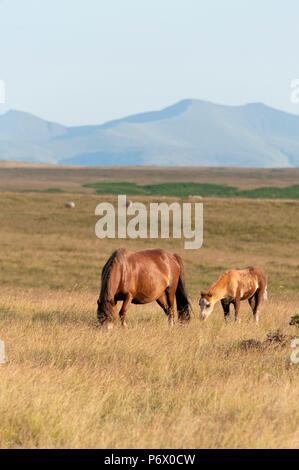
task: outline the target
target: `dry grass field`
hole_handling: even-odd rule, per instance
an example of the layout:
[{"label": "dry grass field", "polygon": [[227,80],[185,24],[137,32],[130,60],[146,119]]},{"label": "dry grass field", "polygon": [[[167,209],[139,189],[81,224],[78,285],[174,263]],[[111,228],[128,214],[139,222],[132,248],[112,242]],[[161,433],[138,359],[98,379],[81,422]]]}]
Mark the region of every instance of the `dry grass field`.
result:
[{"label": "dry grass field", "polygon": [[[17,193],[15,183],[7,177],[6,189],[2,181],[0,238],[1,246],[0,269],[0,339],[5,342],[7,363],[0,365],[0,448],[299,448],[299,366],[290,362],[290,341],[265,347],[253,342],[252,347],[243,347],[247,340],[264,341],[268,333],[279,328],[286,335],[296,335],[296,326],[289,326],[290,317],[299,312],[299,201],[284,200],[204,199],[204,246],[198,251],[183,250],[183,240],[98,240],[94,233],[96,205],[101,201],[115,201],[115,197],[84,193],[76,194]],[[194,315],[188,325],[169,328],[164,313],[154,304],[130,307],[127,316],[128,330],[101,331],[96,322],[96,301],[100,286],[100,271],[111,251],[120,246],[136,249],[158,246],[177,252],[185,259],[187,282],[194,311]],[[241,324],[225,324],[219,305],[205,323],[200,322],[198,302],[200,290],[205,289],[223,271],[231,267],[243,267],[250,264],[259,265],[269,276],[268,290],[269,300],[263,304],[259,327],[253,323],[248,303],[241,303]],[[63,207],[64,201],[72,199],[77,207],[71,211]],[[25,184],[34,189],[35,181],[31,180]]]},{"label": "dry grass field", "polygon": [[0,161],[0,191],[23,190],[45,190],[49,188],[59,188],[64,191],[70,192],[93,193],[92,189],[83,187],[84,184],[99,182],[120,181],[143,184],[156,184],[168,182],[187,182],[204,183],[225,184],[231,186],[237,186],[244,190],[268,186],[284,187],[298,184],[299,176],[299,168],[280,168],[269,169],[218,167],[146,167],[142,166],[112,167],[90,167],[70,166],[30,163]]}]

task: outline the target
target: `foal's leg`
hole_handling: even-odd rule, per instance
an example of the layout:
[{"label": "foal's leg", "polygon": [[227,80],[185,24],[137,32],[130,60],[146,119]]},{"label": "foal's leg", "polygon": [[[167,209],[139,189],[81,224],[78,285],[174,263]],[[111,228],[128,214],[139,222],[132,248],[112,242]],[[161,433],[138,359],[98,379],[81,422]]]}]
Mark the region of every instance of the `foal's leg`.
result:
[{"label": "foal's leg", "polygon": [[264,291],[264,289],[257,289],[257,290],[254,296],[255,300],[255,304],[253,312],[254,319],[257,325],[259,321],[259,308],[263,299]]},{"label": "foal's leg", "polygon": [[130,294],[127,294],[124,301],[123,302],[119,315],[121,321],[121,325],[126,328],[127,328],[127,325],[125,321],[125,317],[127,312],[127,309],[130,303],[131,303],[132,297]]},{"label": "foal's leg", "polygon": [[230,301],[226,299],[222,299],[221,302],[224,313],[224,317],[225,321],[228,321],[230,317]]},{"label": "foal's leg", "polygon": [[252,310],[253,315],[255,320],[256,320],[256,294],[253,295],[253,296],[248,299],[248,302]]},{"label": "foal's leg", "polygon": [[240,293],[239,288],[236,295],[236,297],[233,303],[234,303],[235,311],[235,321],[241,322],[240,321]]},{"label": "foal's leg", "polygon": [[254,313],[255,305],[255,295],[254,295],[248,299],[248,302],[251,308],[253,313]]}]

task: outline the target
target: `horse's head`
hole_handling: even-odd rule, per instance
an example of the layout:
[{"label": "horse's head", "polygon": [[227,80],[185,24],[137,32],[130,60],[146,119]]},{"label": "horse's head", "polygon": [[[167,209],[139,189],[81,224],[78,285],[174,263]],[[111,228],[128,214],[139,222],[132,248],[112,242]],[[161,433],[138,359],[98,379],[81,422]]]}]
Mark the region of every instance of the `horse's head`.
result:
[{"label": "horse's head", "polygon": [[215,303],[212,296],[209,292],[201,292],[201,297],[199,301],[200,309],[200,319],[203,320],[207,319],[210,314],[212,313],[214,306]]},{"label": "horse's head", "polygon": [[106,329],[112,329],[114,325],[115,315],[114,309],[112,304],[110,302],[106,301],[101,301],[100,298],[97,301],[97,317],[99,322],[101,326],[104,326],[108,328]]}]

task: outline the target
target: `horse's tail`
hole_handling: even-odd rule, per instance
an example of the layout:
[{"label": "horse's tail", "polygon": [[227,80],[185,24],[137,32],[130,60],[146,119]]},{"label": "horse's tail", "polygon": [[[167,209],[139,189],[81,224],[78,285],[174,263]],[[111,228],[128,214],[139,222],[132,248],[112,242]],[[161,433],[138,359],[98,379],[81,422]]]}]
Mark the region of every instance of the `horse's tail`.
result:
[{"label": "horse's tail", "polygon": [[179,320],[184,321],[190,321],[190,311],[191,305],[189,301],[186,286],[185,279],[185,275],[184,264],[182,258],[178,254],[174,254],[174,256],[178,262],[180,267],[180,274],[177,288],[176,293],[176,299],[178,315]]},{"label": "horse's tail", "polygon": [[111,255],[105,264],[102,270],[101,279],[101,288],[98,301],[97,302],[98,306],[97,315],[99,322],[102,324],[108,320],[113,321],[115,316],[114,310],[111,302],[114,298],[114,292],[110,292],[109,286],[112,269],[117,258],[119,254],[120,250],[115,250]]},{"label": "horse's tail", "polygon": [[111,255],[105,264],[102,270],[101,279],[102,279],[100,295],[101,300],[105,301],[110,299],[111,293],[110,295],[109,288],[109,282],[113,266],[121,251],[121,249],[116,249]]},{"label": "horse's tail", "polygon": [[267,287],[267,286],[266,284],[265,290],[263,296],[263,300],[266,300],[264,301],[268,300]]}]

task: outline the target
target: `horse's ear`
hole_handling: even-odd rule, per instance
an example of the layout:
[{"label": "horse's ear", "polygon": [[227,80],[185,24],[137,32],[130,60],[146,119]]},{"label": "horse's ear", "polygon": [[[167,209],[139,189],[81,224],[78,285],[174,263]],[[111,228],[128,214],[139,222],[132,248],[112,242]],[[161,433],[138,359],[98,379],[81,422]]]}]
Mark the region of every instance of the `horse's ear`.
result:
[{"label": "horse's ear", "polygon": [[206,297],[211,298],[212,296],[209,292],[203,291],[201,293],[201,297]]},{"label": "horse's ear", "polygon": [[100,304],[100,298],[98,298],[97,303],[99,307]]}]

